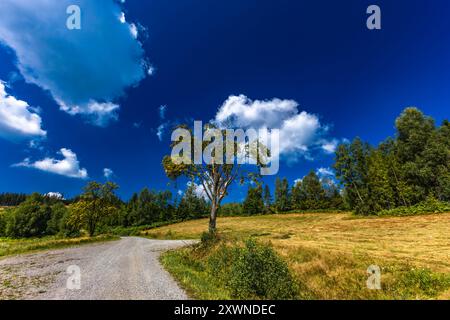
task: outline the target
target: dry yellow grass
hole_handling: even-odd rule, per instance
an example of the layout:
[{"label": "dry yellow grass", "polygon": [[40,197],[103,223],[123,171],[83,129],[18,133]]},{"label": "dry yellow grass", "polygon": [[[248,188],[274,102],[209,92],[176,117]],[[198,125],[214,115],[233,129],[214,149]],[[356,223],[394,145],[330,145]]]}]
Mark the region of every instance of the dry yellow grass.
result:
[{"label": "dry yellow grass", "polygon": [[[349,213],[306,213],[302,214],[272,215],[248,217],[227,217],[218,219],[218,226],[221,236],[227,240],[240,240],[249,236],[256,237],[262,241],[270,241],[279,254],[285,258],[301,286],[304,299],[423,299],[433,298],[448,299],[450,292],[443,283],[450,280],[432,280],[441,275],[450,275],[450,213],[405,217],[356,217]],[[206,218],[163,227],[144,232],[147,236],[157,238],[199,238],[207,229],[208,224]],[[368,290],[366,286],[368,266],[373,264],[380,266],[382,273],[382,282],[383,290]]]},{"label": "dry yellow grass", "polygon": [[[285,255],[299,248],[317,249],[323,252],[354,255],[360,255],[387,260],[398,261],[426,267],[435,271],[450,272],[450,213],[442,214],[405,217],[370,218],[356,218],[348,213],[306,213],[304,214],[274,215],[250,217],[227,217],[218,219],[218,228],[222,234],[238,238],[253,235],[265,240],[270,240],[277,249]],[[202,232],[207,231],[207,220],[203,219],[168,226],[146,232],[147,235],[158,238],[170,237],[175,238],[199,238]]]}]

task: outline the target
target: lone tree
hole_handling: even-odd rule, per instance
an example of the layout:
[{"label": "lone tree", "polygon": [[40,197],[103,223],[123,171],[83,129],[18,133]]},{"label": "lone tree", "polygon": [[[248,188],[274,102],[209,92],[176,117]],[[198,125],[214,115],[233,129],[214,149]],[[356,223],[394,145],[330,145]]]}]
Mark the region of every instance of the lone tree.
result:
[{"label": "lone tree", "polygon": [[[240,140],[233,130],[219,129],[210,124],[204,126],[206,133],[201,140],[192,135],[192,130],[186,125],[179,126],[176,131],[181,129],[181,133],[172,135],[172,148],[180,151],[175,158],[173,151],[171,156],[165,156],[162,162],[167,176],[173,180],[183,176],[199,183],[204,190],[211,203],[209,226],[209,233],[216,233],[217,214],[222,201],[228,194],[229,188],[235,180],[243,184],[247,181],[257,181],[260,176],[260,171],[249,170],[249,165],[240,163],[240,161],[228,162],[230,156],[234,159],[251,158],[258,169],[267,167],[267,160],[270,155],[269,151],[259,140],[245,141]],[[211,158],[210,162],[202,158],[200,162],[195,160],[207,153]],[[207,132],[212,130],[212,134]]]},{"label": "lone tree", "polygon": [[80,200],[72,205],[71,206],[70,224],[76,226],[85,227],[91,237],[94,235],[98,224],[102,219],[114,213],[117,209],[118,199],[114,192],[118,187],[115,183],[109,182],[102,184],[95,182],[91,182],[84,188],[84,192],[81,196]]}]

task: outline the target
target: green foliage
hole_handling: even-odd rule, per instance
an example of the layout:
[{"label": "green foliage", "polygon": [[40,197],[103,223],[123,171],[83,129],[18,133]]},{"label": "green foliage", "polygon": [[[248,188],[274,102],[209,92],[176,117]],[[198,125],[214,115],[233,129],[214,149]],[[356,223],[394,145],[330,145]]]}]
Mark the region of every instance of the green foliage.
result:
[{"label": "green foliage", "polygon": [[148,225],[162,221],[169,221],[177,219],[175,209],[171,202],[172,200],[172,193],[168,191],[158,192],[151,191],[145,187],[139,194],[134,194],[130,200],[122,210],[120,217],[117,219],[117,223],[112,223],[113,226],[119,224],[125,227],[133,226]]},{"label": "green foliage", "polygon": [[261,214],[265,211],[265,207],[264,203],[263,196],[262,186],[258,184],[256,187],[249,187],[248,189],[247,196],[243,204],[242,211],[244,215],[254,215]]},{"label": "green foliage", "polygon": [[[399,280],[395,285],[403,290],[403,295],[407,294],[411,296],[416,295],[416,299],[422,296],[430,296],[432,297],[449,288],[450,288],[450,275],[444,274],[434,273],[427,269],[421,268],[414,269],[415,268],[405,273]],[[417,296],[419,294],[421,296]]]},{"label": "green foliage", "polygon": [[[357,214],[375,214],[381,211],[395,210],[394,208],[403,207],[397,211],[408,212],[422,211],[423,205],[415,206],[427,200],[430,196],[442,201],[450,201],[450,126],[448,121],[444,121],[441,127],[436,127],[433,119],[425,115],[416,108],[407,108],[396,120],[397,137],[388,139],[377,148],[373,148],[357,138],[350,144],[340,145],[337,150],[335,168],[337,177],[345,188],[345,197],[348,204]],[[403,208],[413,206],[409,209]]]},{"label": "green foliage", "polygon": [[432,197],[430,197],[425,201],[417,204],[413,206],[405,207],[407,206],[402,206],[388,210],[384,210],[377,212],[377,216],[408,216],[421,214],[436,213],[443,213],[450,212],[450,202],[443,202],[436,199]]},{"label": "green foliage", "polygon": [[272,197],[271,195],[269,186],[266,184],[264,188],[263,200],[265,208],[265,213],[271,213],[272,211],[271,207],[272,205]]},{"label": "green foliage", "polygon": [[60,202],[51,206],[51,217],[48,222],[47,225],[46,235],[55,235],[61,232],[64,228],[64,219],[68,216],[69,212],[69,211],[65,205],[61,202]]},{"label": "green foliage", "polygon": [[95,182],[90,182],[84,189],[85,191],[81,198],[81,200],[71,205],[70,208],[71,213],[69,217],[68,225],[75,229],[85,228],[88,232],[90,236],[93,236],[101,220],[116,213],[120,202],[114,192],[118,187],[116,184],[109,182],[102,184]]},{"label": "green foliage", "polygon": [[10,193],[4,193],[0,194],[0,206],[15,206],[19,205],[25,201],[27,197],[28,196],[24,194]]},{"label": "green foliage", "polygon": [[208,203],[204,197],[200,196],[196,193],[196,188],[195,184],[191,183],[188,187],[181,200],[176,210],[176,218],[184,221],[187,220],[196,219],[207,216],[209,212],[210,208]]},{"label": "green foliage", "polygon": [[47,224],[51,217],[51,208],[47,205],[41,205],[36,194],[30,197],[23,203],[15,209],[9,211],[6,215],[6,223],[4,231],[5,236],[13,238],[28,237],[40,237],[46,235],[47,228]]},{"label": "green foliage", "polygon": [[243,215],[243,209],[242,204],[238,203],[226,203],[222,205],[221,206],[219,210],[219,215],[224,217],[227,216],[239,216]]},{"label": "green foliage", "polygon": [[276,179],[275,192],[275,207],[278,213],[279,212],[285,212],[289,210],[290,208],[290,202],[289,185],[287,179],[285,178],[282,180],[278,178]]},{"label": "green foliage", "polygon": [[271,246],[258,243],[254,239],[250,239],[245,242],[245,247],[230,247],[223,246],[214,254],[208,259],[208,269],[210,273],[217,276],[219,281],[223,282],[230,291],[233,298],[242,299],[296,299],[297,287],[286,263],[274,250]]}]

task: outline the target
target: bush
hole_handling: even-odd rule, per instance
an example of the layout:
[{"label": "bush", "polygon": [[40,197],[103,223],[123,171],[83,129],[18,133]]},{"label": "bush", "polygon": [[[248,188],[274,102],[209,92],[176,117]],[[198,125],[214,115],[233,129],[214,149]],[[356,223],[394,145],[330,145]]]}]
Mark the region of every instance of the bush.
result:
[{"label": "bush", "polygon": [[203,232],[201,236],[201,246],[204,248],[208,248],[214,245],[218,242],[219,238],[217,233],[215,232]]},{"label": "bush", "polygon": [[26,201],[7,215],[5,233],[7,237],[17,238],[26,237],[40,237],[46,235],[48,221],[51,219],[51,208],[47,205],[42,205],[36,201]]},{"label": "bush", "polygon": [[59,233],[60,233],[64,226],[64,221],[63,221],[65,217],[68,213],[68,210],[65,205],[61,202],[54,204],[51,208],[51,217],[47,224],[47,229],[46,234],[49,235],[55,235]]},{"label": "bush", "polygon": [[438,293],[450,288],[450,275],[444,274],[436,274],[427,269],[420,268],[418,269],[413,269],[408,272],[402,276],[399,282],[400,287],[402,287],[404,291],[411,294],[411,295],[415,294],[420,293],[425,296],[436,296]]},{"label": "bush", "polygon": [[246,241],[244,247],[237,247],[231,248],[223,246],[208,258],[208,270],[213,275],[231,291],[233,298],[240,299],[275,299],[280,300],[296,298],[297,287],[285,261],[279,256],[271,246],[258,243],[255,240],[251,239]]},{"label": "bush", "polygon": [[410,207],[403,206],[388,210],[384,210],[376,214],[379,216],[409,216],[422,214],[433,213],[441,213],[450,212],[450,203],[444,202],[439,201],[432,197],[430,197],[425,201]]}]

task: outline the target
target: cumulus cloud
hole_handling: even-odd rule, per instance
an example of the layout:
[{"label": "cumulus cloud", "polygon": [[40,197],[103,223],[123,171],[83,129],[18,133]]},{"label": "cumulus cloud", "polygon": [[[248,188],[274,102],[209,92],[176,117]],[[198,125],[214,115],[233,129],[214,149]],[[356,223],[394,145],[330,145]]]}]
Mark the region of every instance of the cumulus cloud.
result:
[{"label": "cumulus cloud", "polygon": [[118,99],[124,96],[127,88],[137,85],[147,74],[147,67],[142,46],[137,39],[137,25],[127,23],[119,3],[114,0],[77,0],[76,4],[81,8],[81,30],[69,30],[66,26],[66,21],[69,16],[66,12],[67,7],[73,4],[72,0],[49,1],[45,0],[1,0],[0,5],[0,41],[15,51],[17,58],[17,67],[26,81],[49,91],[61,109],[73,115],[78,114],[86,116],[95,124],[103,126],[117,119]]},{"label": "cumulus cloud", "polygon": [[113,170],[109,169],[110,168],[105,168],[103,169],[104,177],[107,179],[111,178],[114,174]]},{"label": "cumulus cloud", "polygon": [[36,113],[36,109],[31,108],[27,102],[20,100],[13,96],[7,94],[6,91],[5,84],[0,80],[0,136],[9,139],[29,137],[33,138],[46,136],[46,132],[42,128],[42,118]]},{"label": "cumulus cloud", "polygon": [[63,159],[46,158],[35,162],[31,162],[29,158],[25,159],[23,162],[13,165],[15,167],[22,167],[33,168],[39,170],[72,178],[87,179],[88,175],[87,170],[83,168],[80,168],[80,164],[77,158],[77,155],[69,149],[63,148],[59,152],[63,157]]},{"label": "cumulus cloud", "polygon": [[311,160],[311,152],[316,149],[322,149],[327,152],[332,149],[328,144],[331,143],[325,137],[328,132],[328,126],[322,124],[317,116],[298,109],[299,105],[295,100],[282,100],[277,98],[270,100],[252,100],[244,95],[230,96],[219,109],[213,122],[222,127],[226,127],[264,129],[280,129],[280,154],[286,156],[291,160],[296,160],[299,155]]}]

